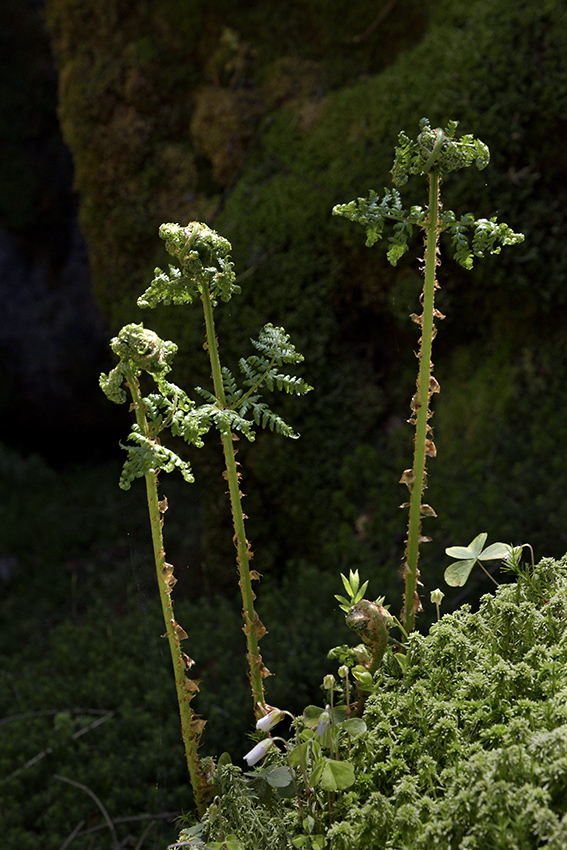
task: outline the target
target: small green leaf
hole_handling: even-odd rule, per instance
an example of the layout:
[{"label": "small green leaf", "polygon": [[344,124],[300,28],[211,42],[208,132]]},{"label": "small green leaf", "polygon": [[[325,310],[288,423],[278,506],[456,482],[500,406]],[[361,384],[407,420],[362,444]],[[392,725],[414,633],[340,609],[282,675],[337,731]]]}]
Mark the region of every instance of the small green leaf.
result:
[{"label": "small green leaf", "polygon": [[303,819],[302,824],[304,830],[308,833],[312,833],[315,826],[315,822],[312,816],[308,815],[307,817]]},{"label": "small green leaf", "polygon": [[476,560],[482,550],[487,538],[487,533],[481,533],[470,543],[468,547],[459,547],[461,546],[450,547],[445,550],[446,554],[450,557],[466,560],[471,559]]},{"label": "small green leaf", "polygon": [[355,780],[355,774],[353,765],[349,762],[345,761],[338,761],[330,759],[326,759],[319,783],[323,790],[332,791],[343,790],[352,786]]},{"label": "small green leaf", "polygon": [[408,656],[400,652],[395,652],[394,657],[404,675],[407,671],[409,666],[409,662],[407,657]]},{"label": "small green leaf", "polygon": [[487,538],[487,533],[481,533],[469,544],[469,548],[473,551],[473,556],[476,560],[483,548]]},{"label": "small green leaf", "polygon": [[351,602],[344,597],[343,597],[339,595],[335,594],[335,598],[339,601],[341,609],[345,611],[346,612],[348,612],[352,606]]},{"label": "small green leaf", "polygon": [[[348,597],[352,596],[352,589],[350,581],[341,572],[341,577],[346,593],[350,596]],[[351,577],[352,575],[352,570],[351,572]]]},{"label": "small green leaf", "polygon": [[324,757],[316,760],[309,778],[309,783],[312,787],[318,785],[320,781],[326,766],[327,759]]},{"label": "small green leaf", "polygon": [[288,786],[292,781],[291,773],[288,767],[278,767],[268,772],[265,778],[269,785],[273,787],[282,788]]},{"label": "small green leaf", "polygon": [[508,544],[498,542],[491,545],[482,551],[478,557],[481,560],[495,560],[507,558],[509,556],[511,548]]},{"label": "small green leaf", "polygon": [[464,586],[476,561],[476,558],[472,559],[459,561],[452,564],[445,570],[444,577],[447,584],[454,587]]},{"label": "small green leaf", "polygon": [[449,547],[445,549],[445,553],[450,557],[464,560],[474,558],[474,554],[470,547],[455,546],[453,547]]},{"label": "small green leaf", "polygon": [[365,722],[362,718],[354,717],[341,722],[340,728],[346,732],[354,736],[362,734],[367,731],[367,727]]},{"label": "small green leaf", "polygon": [[303,720],[306,726],[310,728],[315,728],[319,721],[321,714],[326,710],[323,708],[310,705],[304,709],[303,714]]}]

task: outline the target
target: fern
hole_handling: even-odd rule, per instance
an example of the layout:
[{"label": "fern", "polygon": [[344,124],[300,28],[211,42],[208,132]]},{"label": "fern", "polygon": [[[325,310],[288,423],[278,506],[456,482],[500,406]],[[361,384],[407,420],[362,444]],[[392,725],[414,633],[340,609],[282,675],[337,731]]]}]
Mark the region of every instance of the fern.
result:
[{"label": "fern", "polygon": [[190,304],[194,299],[199,297],[198,289],[190,277],[183,275],[179,269],[170,264],[169,273],[165,272],[158,267],[153,271],[155,276],[151,285],[138,300],[138,306],[155,308],[160,302],[166,305],[173,304]]},{"label": "fern", "polygon": [[284,391],[289,394],[303,395],[312,388],[300,377],[287,374],[278,369],[285,364],[294,364],[303,361],[303,356],[297,351],[283,328],[267,324],[261,331],[257,340],[250,340],[260,354],[239,359],[239,368],[244,376],[243,385],[247,390],[238,386],[236,379],[229,368],[222,367],[222,376],[224,392],[224,405],[212,392],[197,386],[196,391],[208,404],[207,409],[210,420],[222,431],[233,429],[242,432],[250,441],[255,439],[254,426],[266,428],[293,439],[299,436],[282,418],[270,410],[267,404],[260,401],[259,389]]},{"label": "fern", "polygon": [[485,144],[471,135],[455,138],[457,121],[449,121],[445,129],[432,129],[426,118],[420,121],[420,132],[414,141],[403,132],[399,133],[391,175],[395,184],[402,187],[413,174],[427,177],[429,201],[428,207],[411,206],[408,212],[403,207],[398,189],[385,190],[381,201],[373,190],[368,197],[333,207],[333,213],[359,223],[366,229],[366,246],[371,246],[383,235],[386,222],[393,224],[393,234],[388,239],[387,259],[394,267],[406,251],[415,227],[422,230],[425,239],[423,303],[423,314],[410,316],[421,328],[417,390],[411,401],[412,415],[408,421],[416,427],[413,467],[404,471],[399,483],[407,485],[410,495],[408,527],[405,555],[402,569],[405,580],[404,608],[402,614],[406,631],[413,629],[416,615],[421,606],[417,589],[419,585],[419,545],[427,539],[421,534],[421,521],[424,516],[436,516],[431,506],[422,503],[423,493],[427,485],[426,458],[437,454],[432,437],[430,400],[440,387],[432,374],[431,347],[436,332],[435,319],[444,318],[434,305],[435,296],[440,234],[447,230],[456,261],[468,269],[472,268],[475,255],[482,258],[486,253],[499,254],[503,245],[512,245],[523,241],[523,235],[515,233],[505,223],[497,223],[495,218],[475,220],[473,214],[467,214],[458,219],[453,211],[442,211],[439,187],[444,174],[475,164],[480,170],[489,163],[489,150]]},{"label": "fern", "polygon": [[[214,308],[219,300],[226,301],[241,290],[236,284],[229,242],[203,223],[193,222],[186,227],[175,224],[162,224],[159,232],[168,252],[179,261],[179,268],[170,265],[168,273],[157,268],[152,283],[138,300],[140,308],[154,308],[159,304],[189,305],[199,299],[204,313],[207,349],[211,365],[213,391],[200,387],[195,390],[205,402],[198,406],[178,387],[165,379],[177,346],[164,342],[141,325],[128,325],[110,345],[121,361],[108,376],[101,376],[101,386],[111,400],[119,404],[126,400],[125,383],[131,392],[137,424],[128,438],[133,444],[125,447],[128,454],[119,484],[127,490],[134,478],[145,476],[154,537],[161,533],[155,475],[160,470],[169,472],[178,467],[186,481],[194,481],[189,464],[161,444],[158,436],[167,430],[196,447],[204,446],[202,436],[214,426],[220,433],[226,468],[224,475],[228,483],[236,549],[250,677],[255,715],[261,716],[266,713],[263,680],[269,673],[263,664],[257,645],[265,630],[254,609],[251,581],[259,576],[249,569],[250,545],[246,536],[238,472],[233,442],[234,431],[253,441],[256,427],[263,427],[292,438],[298,437],[294,431],[261,400],[260,389],[278,390],[301,395],[312,389],[302,378],[287,374],[284,365],[299,363],[303,360],[282,328],[266,325],[253,343],[258,353],[240,361],[240,370],[244,376],[241,387],[230,369],[221,367],[214,323]],[[144,369],[156,382],[158,391],[145,398],[140,395],[138,377]],[[194,761],[195,751],[191,749],[195,782],[200,789]],[[157,547],[156,566],[161,556],[161,544]]]},{"label": "fern", "polygon": [[275,431],[282,435],[296,440],[299,436],[284,420],[268,408],[266,404],[260,402],[256,403],[251,403],[252,414],[257,425],[263,428],[269,427],[271,431]]},{"label": "fern", "polygon": [[234,408],[242,397],[243,393],[242,389],[238,387],[237,383],[230,369],[223,367],[222,372],[223,384],[225,392],[225,400],[227,405]]},{"label": "fern", "polygon": [[226,302],[241,289],[236,284],[233,264],[229,257],[231,247],[228,241],[202,223],[193,222],[184,228],[177,224],[163,224],[160,228],[160,236],[165,242],[166,250],[180,262],[181,270],[170,265],[169,274],[157,268],[151,285],[138,300],[138,306],[154,308],[161,303],[165,304],[188,305],[203,295],[205,287],[215,303],[219,299]]},{"label": "fern", "polygon": [[128,490],[134,480],[159,471],[172,472],[175,468],[179,469],[184,479],[189,483],[194,483],[194,477],[191,470],[190,464],[180,459],[177,454],[141,433],[137,425],[133,425],[131,432],[127,439],[137,444],[133,446],[120,444],[127,453],[128,457],[124,464],[119,482],[121,489]]}]

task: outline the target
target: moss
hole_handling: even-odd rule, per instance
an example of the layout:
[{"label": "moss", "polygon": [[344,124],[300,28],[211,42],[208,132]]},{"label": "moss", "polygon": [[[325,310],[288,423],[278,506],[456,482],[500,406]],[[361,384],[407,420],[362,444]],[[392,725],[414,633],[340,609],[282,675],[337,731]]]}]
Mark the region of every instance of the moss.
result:
[{"label": "moss", "polygon": [[[559,850],[567,837],[567,783],[565,767],[567,755],[566,667],[567,635],[564,613],[567,597],[567,556],[558,562],[548,558],[518,576],[518,581],[483,597],[477,613],[465,606],[435,624],[428,635],[411,634],[403,672],[390,649],[376,675],[374,693],[367,699],[364,712],[365,730],[345,745],[340,757],[350,759],[356,774],[354,785],[330,799],[321,791],[324,804],[318,812],[317,832],[324,832],[330,850],[416,850],[442,847],[457,850],[550,847]],[[235,832],[245,849],[262,846],[275,825],[286,828],[288,842],[298,841],[302,831],[294,799],[271,798],[269,805],[257,804],[255,824],[260,833],[249,839],[242,796],[251,791],[232,765],[228,771],[219,770],[224,832]],[[205,836],[210,840],[218,836],[218,816],[205,821]],[[268,766],[275,768],[287,758],[273,754]]]}]

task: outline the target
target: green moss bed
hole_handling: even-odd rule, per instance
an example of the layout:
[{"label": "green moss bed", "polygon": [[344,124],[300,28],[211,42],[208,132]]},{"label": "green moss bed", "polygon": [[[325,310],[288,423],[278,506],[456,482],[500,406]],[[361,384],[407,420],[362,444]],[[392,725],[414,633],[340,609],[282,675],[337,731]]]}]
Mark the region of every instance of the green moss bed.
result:
[{"label": "green moss bed", "polygon": [[[326,800],[319,829],[331,850],[415,850],[438,847],[447,850],[549,848],[567,847],[567,556],[560,561],[545,559],[533,570],[523,572],[515,583],[500,586],[494,595],[484,595],[476,613],[467,604],[433,625],[428,636],[415,633],[410,637],[404,672],[390,650],[376,676],[375,692],[367,699],[364,715],[368,730],[352,741],[351,759],[356,769],[356,782],[347,792],[337,792],[330,824]],[[303,833],[293,799],[279,800],[274,795],[266,807],[260,806],[237,768],[230,765],[217,772],[226,816],[224,834],[235,833],[245,849],[298,847],[292,841]],[[209,825],[210,837],[218,839],[219,817]]]}]

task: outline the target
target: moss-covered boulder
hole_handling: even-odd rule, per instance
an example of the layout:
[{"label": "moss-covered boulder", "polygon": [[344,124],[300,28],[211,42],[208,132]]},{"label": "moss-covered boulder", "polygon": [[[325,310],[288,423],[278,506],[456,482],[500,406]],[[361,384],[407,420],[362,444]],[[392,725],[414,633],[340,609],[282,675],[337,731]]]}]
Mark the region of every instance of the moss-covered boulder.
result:
[{"label": "moss-covered boulder", "polygon": [[[411,429],[403,425],[413,390],[415,330],[407,316],[415,311],[420,281],[414,257],[393,268],[346,222],[329,218],[333,206],[388,183],[393,148],[399,129],[412,130],[424,114],[439,125],[454,117],[489,145],[493,160],[485,173],[460,175],[445,186],[445,204],[457,211],[502,218],[526,235],[525,247],[481,264],[471,274],[443,265],[439,307],[448,316],[436,341],[435,363],[442,390],[434,423],[439,456],[430,472],[431,499],[440,518],[422,573],[438,584],[444,547],[483,529],[500,539],[527,540],[558,557],[565,546],[560,518],[567,506],[555,475],[541,475],[567,437],[559,408],[563,396],[564,364],[565,188],[561,181],[567,83],[563,72],[567,27],[562,2],[459,0],[403,5],[338,4],[333,13],[315,2],[274,12],[273,5],[193,4],[190,17],[175,1],[131,6],[49,0],[46,8],[60,70],[60,116],[73,155],[97,297],[114,325],[141,320],[134,299],[146,286],[161,248],[155,235],[162,220],[203,219],[230,240],[244,295],[218,318],[219,335],[227,361],[244,353],[248,340],[266,320],[285,325],[306,357],[305,376],[315,388],[308,407],[290,401],[284,413],[303,435],[299,446],[283,446],[270,436],[241,451],[251,535],[258,549],[258,569],[281,569],[297,557],[333,567],[351,564],[379,572],[384,592],[396,592],[404,529],[396,484],[410,449]],[[157,332],[180,343],[179,382],[200,383],[209,377],[198,358],[202,342],[200,322],[181,310],[151,316]],[[217,458],[204,454],[201,466],[207,501],[206,569],[219,581],[232,559],[216,546],[226,510]]]},{"label": "moss-covered boulder", "polygon": [[[298,738],[303,742],[305,772],[297,766],[295,783],[304,807],[300,812],[294,793],[277,792],[276,773],[269,793],[270,771],[287,765],[287,756],[272,749],[257,772],[243,776],[235,765],[219,766],[215,777],[225,795],[205,820],[202,835],[208,839],[232,833],[244,850],[315,846],[338,850],[423,850],[439,847],[454,850],[503,850],[545,847],[561,850],[567,842],[567,618],[567,556],[560,561],[545,559],[533,570],[521,570],[516,583],[500,587],[494,595],[485,595],[476,613],[466,605],[434,624],[428,635],[412,634],[403,658],[389,651],[374,678],[373,693],[367,698],[363,718],[367,728],[350,738],[343,732],[341,750],[330,755],[351,762],[356,777],[348,789],[328,795],[305,744],[309,731],[308,713],[299,721]],[[311,778],[310,797],[305,787],[304,775]],[[319,737],[326,756],[330,742]],[[299,740],[292,738],[289,749],[292,753]],[[253,804],[254,817],[246,816]]]}]

